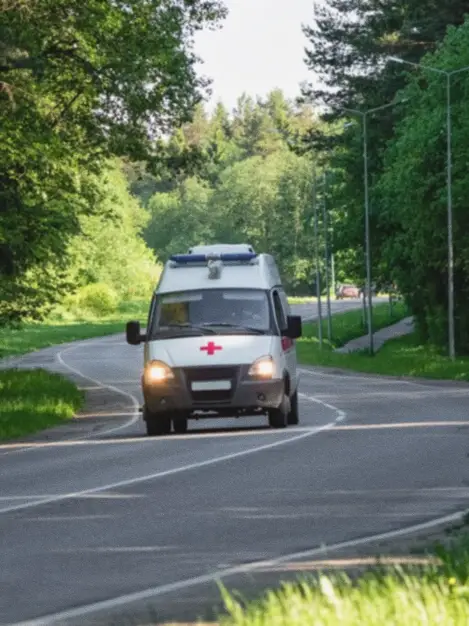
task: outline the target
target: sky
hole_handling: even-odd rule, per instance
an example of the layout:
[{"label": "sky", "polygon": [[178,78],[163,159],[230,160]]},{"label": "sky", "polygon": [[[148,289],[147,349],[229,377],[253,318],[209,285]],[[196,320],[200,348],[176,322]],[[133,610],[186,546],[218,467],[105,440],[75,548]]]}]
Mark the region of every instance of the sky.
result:
[{"label": "sky", "polygon": [[300,82],[313,80],[313,76],[308,71],[304,62],[304,51],[307,41],[301,30],[302,24],[312,25],[314,13],[314,0],[223,0],[229,11],[221,29],[214,31],[205,30],[197,34],[195,41],[195,53],[205,61],[199,68],[199,73],[211,78],[213,95],[210,100],[209,109],[220,100],[230,109],[234,108],[237,99],[244,91],[252,96],[264,96],[274,88],[281,88],[290,99],[300,95]]}]

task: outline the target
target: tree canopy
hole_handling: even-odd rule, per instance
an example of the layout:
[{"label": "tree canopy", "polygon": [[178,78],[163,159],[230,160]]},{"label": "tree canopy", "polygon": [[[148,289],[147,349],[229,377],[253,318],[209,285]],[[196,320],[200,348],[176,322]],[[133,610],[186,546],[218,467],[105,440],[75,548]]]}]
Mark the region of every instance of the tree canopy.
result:
[{"label": "tree canopy", "polygon": [[[359,265],[363,253],[364,223],[363,118],[348,109],[365,111],[393,102],[397,104],[368,116],[368,159],[370,188],[373,276],[378,284],[396,281],[413,310],[422,339],[447,347],[448,273],[446,205],[446,105],[444,76],[392,62],[389,56],[450,71],[468,65],[467,44],[466,2],[454,0],[439,6],[432,0],[421,2],[413,0],[385,3],[373,1],[356,3],[351,0],[328,0],[317,12],[316,23],[303,29],[308,38],[307,64],[321,79],[321,88],[304,88],[305,99],[327,104],[323,120],[339,123],[343,129],[333,137],[320,126],[309,135],[310,151],[326,147],[330,152],[329,168],[333,171],[337,183],[332,191],[331,203],[342,214],[334,236],[337,249],[360,251],[353,262]],[[460,352],[469,352],[465,298],[467,289],[464,269],[466,264],[464,196],[467,176],[464,170],[466,159],[463,93],[467,84],[468,74],[459,74],[452,77],[455,228],[455,276],[457,347]]]},{"label": "tree canopy", "polygon": [[192,40],[195,31],[206,25],[216,25],[225,12],[217,0],[132,0],[109,2],[105,0],[25,0],[0,4],[0,251],[0,288],[3,296],[0,308],[0,322],[12,321],[37,312],[68,288],[60,278],[66,266],[69,240],[80,232],[83,216],[102,211],[102,190],[99,184],[99,175],[111,155],[151,161],[158,158],[158,138],[190,118],[193,108],[203,95],[207,82],[196,74]]}]

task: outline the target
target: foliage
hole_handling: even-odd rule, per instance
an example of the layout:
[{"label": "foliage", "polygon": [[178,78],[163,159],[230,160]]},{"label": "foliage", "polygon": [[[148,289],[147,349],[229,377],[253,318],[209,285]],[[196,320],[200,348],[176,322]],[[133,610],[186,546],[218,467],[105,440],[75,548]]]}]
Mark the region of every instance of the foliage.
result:
[{"label": "foliage", "polygon": [[[433,74],[424,76],[414,75],[401,95],[409,100],[407,115],[397,127],[395,136],[385,153],[385,170],[376,183],[376,192],[380,199],[381,209],[380,220],[388,234],[383,252],[396,280],[415,314],[420,337],[440,346],[447,344],[447,293],[448,289],[447,226],[446,135],[444,131],[446,123],[445,77]],[[454,167],[453,174],[454,187],[453,200],[455,261],[454,266],[456,328],[456,340],[459,353],[469,353],[469,310],[467,306],[469,291],[469,221],[466,198],[469,192],[469,182],[466,165],[468,156],[469,128],[466,112],[466,97],[469,87],[469,78],[466,72],[452,76],[452,138]],[[462,26],[450,30],[439,50],[423,59],[425,65],[450,70],[469,65],[469,21]]]},{"label": "foliage", "polygon": [[141,235],[149,219],[148,213],[143,209],[135,198],[131,196],[119,162],[110,162],[108,169],[101,178],[99,183],[102,190],[102,198],[97,215],[84,216],[80,219],[81,233],[72,239],[68,250],[69,264],[68,274],[70,282],[76,286],[83,286],[92,283],[103,283],[116,292],[120,299],[131,300],[150,296],[159,275],[159,269],[154,255],[146,246]]},{"label": "foliage", "polygon": [[0,13],[0,161],[0,285],[2,296],[0,324],[17,321],[29,316],[39,317],[48,306],[61,298],[68,288],[63,271],[68,262],[67,252],[70,239],[80,232],[82,217],[99,213],[102,200],[98,176],[109,155],[126,155],[136,159],[156,159],[157,139],[174,126],[186,120],[204,92],[206,81],[196,76],[192,40],[193,33],[206,24],[216,24],[224,12],[216,0],[134,0],[110,3],[104,0],[26,0],[2,3]]},{"label": "foliage", "polygon": [[[332,136],[322,127],[309,134],[310,149],[327,148],[331,157],[329,166],[336,176],[330,200],[341,216],[335,231],[336,250],[343,250],[348,258],[350,273],[355,275],[363,265],[363,244],[364,237],[363,118],[348,109],[364,111],[393,102],[398,103],[367,116],[371,222],[371,251],[374,279],[380,286],[396,278],[416,314],[421,337],[441,345],[447,342],[445,312],[447,308],[446,285],[445,223],[443,218],[445,154],[443,78],[420,71],[411,88],[404,89],[409,79],[408,67],[386,60],[388,54],[416,63],[421,62],[450,70],[468,65],[464,45],[454,33],[462,31],[467,5],[460,0],[450,0],[443,9],[432,0],[382,3],[374,2],[356,3],[351,0],[327,0],[324,6],[318,7],[315,25],[304,29],[308,38],[307,65],[320,78],[321,88],[304,88],[305,97],[328,104],[325,120],[351,121],[345,130]],[[469,348],[468,326],[462,303],[467,293],[462,269],[466,252],[462,241],[458,238],[457,285],[458,300],[458,349],[465,353]],[[455,148],[455,164],[460,159],[461,167],[454,172],[454,180],[463,186],[465,154],[461,137],[460,148]],[[454,133],[463,132],[465,123],[455,107]],[[465,229],[465,219],[459,210],[456,227],[461,236]],[[447,28],[452,25],[460,27],[443,42]],[[461,88],[454,87],[455,102],[462,101]],[[465,85],[464,75],[453,77],[455,85]],[[426,105],[422,104],[425,92],[428,97]]]},{"label": "foliage", "polygon": [[124,333],[126,321],[130,319],[139,319],[144,325],[147,319],[149,303],[145,300],[131,303],[120,303],[113,314],[99,319],[94,318],[89,312],[79,311],[74,319],[69,313],[66,321],[56,318],[40,323],[26,323],[17,329],[4,328],[0,329],[0,358],[19,355],[44,348],[64,343],[115,334]]},{"label": "foliage", "polygon": [[[240,97],[237,107],[230,116],[221,104],[209,116],[201,106],[196,111],[193,122],[182,127],[169,140],[169,148],[175,155],[195,146],[201,157],[195,175],[177,178],[171,188],[153,194],[147,204],[151,217],[145,232],[145,240],[164,262],[171,254],[199,243],[224,242],[240,243],[249,241],[257,250],[273,253],[278,261],[290,294],[311,294],[313,267],[313,183],[315,166],[320,171],[320,163],[306,155],[297,154],[289,148],[316,122],[313,112],[308,107],[296,107],[286,99],[279,90],[275,90],[264,99],[256,102],[246,96]],[[322,232],[319,243],[322,267],[323,247]]]},{"label": "foliage", "polygon": [[113,313],[116,309],[118,301],[117,294],[112,288],[105,284],[101,283],[96,283],[83,286],[77,295],[77,303],[81,311],[88,312],[97,317],[103,317]]}]

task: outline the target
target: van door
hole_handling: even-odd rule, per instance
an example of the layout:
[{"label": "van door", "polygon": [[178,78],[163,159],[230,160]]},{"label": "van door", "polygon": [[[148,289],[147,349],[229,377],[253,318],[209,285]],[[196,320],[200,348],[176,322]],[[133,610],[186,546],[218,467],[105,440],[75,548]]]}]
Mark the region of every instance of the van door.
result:
[{"label": "van door", "polygon": [[[290,377],[292,391],[296,390],[297,386],[297,361],[295,345],[294,341],[282,335],[282,346],[286,364],[286,368]],[[272,294],[275,313],[279,330],[281,331],[287,328],[287,318],[290,313],[290,308],[286,294],[281,288],[276,288]]]}]

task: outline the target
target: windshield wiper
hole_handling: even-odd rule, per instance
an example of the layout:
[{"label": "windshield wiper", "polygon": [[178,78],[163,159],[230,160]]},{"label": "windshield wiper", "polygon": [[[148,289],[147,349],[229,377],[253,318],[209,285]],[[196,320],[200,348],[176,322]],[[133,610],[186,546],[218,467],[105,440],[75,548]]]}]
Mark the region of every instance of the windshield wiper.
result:
[{"label": "windshield wiper", "polygon": [[182,329],[193,330],[199,332],[205,333],[207,332],[211,334],[216,334],[216,331],[210,328],[207,328],[203,325],[195,325],[187,323],[174,323],[172,324],[165,324],[164,326],[160,326],[158,330],[173,329]]},{"label": "windshield wiper", "polygon": [[230,328],[238,330],[243,330],[260,334],[266,334],[267,331],[259,328],[249,326],[241,325],[225,322],[212,322],[208,323],[204,323],[202,326],[203,328],[212,327],[223,327]]}]

